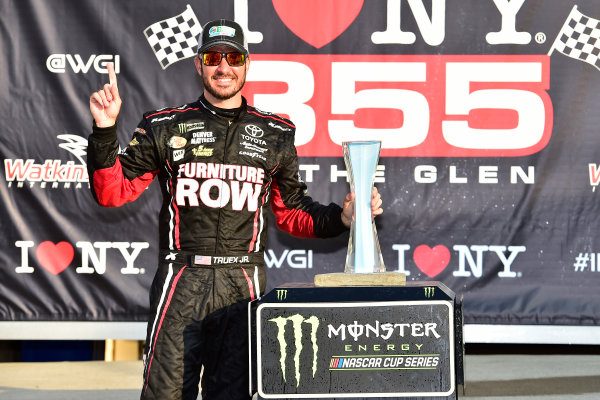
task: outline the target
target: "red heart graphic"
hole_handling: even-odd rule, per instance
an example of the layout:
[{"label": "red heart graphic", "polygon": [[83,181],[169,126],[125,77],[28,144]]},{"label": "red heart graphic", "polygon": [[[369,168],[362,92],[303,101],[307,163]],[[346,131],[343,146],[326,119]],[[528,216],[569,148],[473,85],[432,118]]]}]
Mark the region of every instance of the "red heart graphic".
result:
[{"label": "red heart graphic", "polygon": [[441,245],[437,245],[432,249],[426,245],[420,245],[415,250],[413,256],[415,263],[420,270],[428,276],[433,278],[443,271],[447,266],[450,260],[450,253],[447,247]]},{"label": "red heart graphic", "polygon": [[356,18],[362,8],[364,0],[273,0],[274,7],[278,15],[285,25],[295,34],[300,38],[311,45],[316,48],[320,48],[331,42],[345,31],[352,23]]},{"label": "red heart graphic", "polygon": [[36,255],[42,267],[54,275],[58,275],[68,267],[74,258],[74,250],[71,244],[63,241],[56,244],[50,241],[45,241],[39,245],[36,251]]}]

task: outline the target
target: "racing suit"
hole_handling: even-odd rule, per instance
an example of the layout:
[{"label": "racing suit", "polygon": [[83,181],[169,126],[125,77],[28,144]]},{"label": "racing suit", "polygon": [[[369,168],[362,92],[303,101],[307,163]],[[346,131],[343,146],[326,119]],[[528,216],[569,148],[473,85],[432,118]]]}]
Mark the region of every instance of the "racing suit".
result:
[{"label": "racing suit", "polygon": [[247,302],[261,296],[266,284],[263,253],[266,241],[267,208],[270,204],[279,228],[297,237],[332,237],[346,230],[341,220],[341,207],[335,204],[321,205],[305,195],[306,186],[300,178],[294,139],[295,127],[290,121],[247,105],[245,98],[240,109],[232,110],[217,109],[201,96],[196,102],[175,108],[166,108],[145,113],[128,147],[119,152],[116,127],[102,128],[94,127],[88,142],[88,165],[92,191],[101,206],[115,207],[136,199],[157,175],[164,200],[159,217],[159,265],[150,292],[150,315],[146,342],[143,399],[197,399],[200,370],[203,366],[202,389],[203,399],[249,399],[247,332]]}]

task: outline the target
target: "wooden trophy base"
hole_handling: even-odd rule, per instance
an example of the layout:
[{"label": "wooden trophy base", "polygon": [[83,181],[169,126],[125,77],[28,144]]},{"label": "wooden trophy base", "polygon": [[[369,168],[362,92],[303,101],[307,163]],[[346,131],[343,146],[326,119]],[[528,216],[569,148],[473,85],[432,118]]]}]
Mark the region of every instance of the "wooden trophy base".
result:
[{"label": "wooden trophy base", "polygon": [[342,273],[317,274],[314,278],[314,283],[316,287],[332,287],[355,286],[406,286],[406,275],[402,273],[396,272],[364,273]]}]

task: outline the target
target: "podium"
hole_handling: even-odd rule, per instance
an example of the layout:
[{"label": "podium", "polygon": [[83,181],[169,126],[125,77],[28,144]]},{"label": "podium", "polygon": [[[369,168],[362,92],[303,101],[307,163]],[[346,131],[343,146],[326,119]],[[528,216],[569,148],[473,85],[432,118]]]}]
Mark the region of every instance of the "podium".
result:
[{"label": "podium", "polygon": [[464,384],[462,324],[462,304],[451,290],[440,282],[412,282],[402,286],[365,286],[317,287],[311,283],[286,284],[276,288],[250,305],[250,339],[251,385],[261,399],[287,399],[364,398],[457,399],[457,385]]}]

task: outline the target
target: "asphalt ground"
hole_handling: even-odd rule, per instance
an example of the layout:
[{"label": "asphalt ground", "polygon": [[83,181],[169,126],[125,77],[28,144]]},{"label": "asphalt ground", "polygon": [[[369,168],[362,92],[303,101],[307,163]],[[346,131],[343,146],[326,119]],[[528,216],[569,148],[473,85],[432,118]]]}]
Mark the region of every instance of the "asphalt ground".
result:
[{"label": "asphalt ground", "polygon": [[[551,355],[521,354],[497,355],[479,354],[466,356],[465,369],[466,382],[464,395],[459,390],[459,398],[474,400],[600,400],[600,354],[565,354]],[[5,400],[82,400],[98,400],[102,399],[123,400],[138,399],[142,382],[142,361],[118,361],[114,362],[94,361],[83,362],[0,363],[0,399]]]}]

